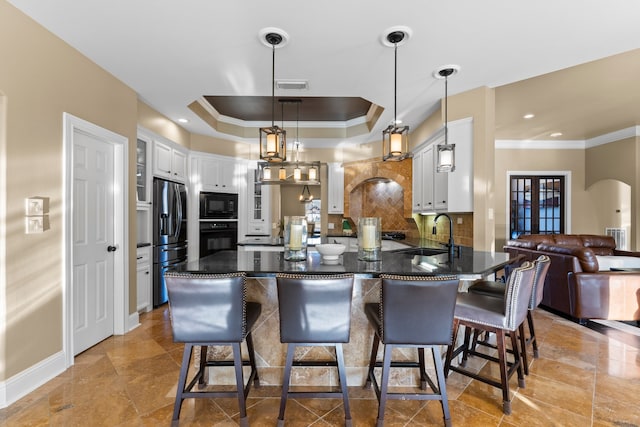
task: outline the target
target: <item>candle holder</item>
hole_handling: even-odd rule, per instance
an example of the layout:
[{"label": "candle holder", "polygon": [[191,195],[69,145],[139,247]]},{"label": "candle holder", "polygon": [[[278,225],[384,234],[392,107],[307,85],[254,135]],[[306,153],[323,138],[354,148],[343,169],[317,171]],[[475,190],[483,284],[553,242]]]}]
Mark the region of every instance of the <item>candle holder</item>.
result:
[{"label": "candle holder", "polygon": [[307,224],[305,216],[284,216],[284,258],[288,261],[302,261],[307,259]]},{"label": "candle holder", "polygon": [[358,259],[366,261],[377,261],[381,260],[381,218],[375,217],[363,217],[358,219]]}]

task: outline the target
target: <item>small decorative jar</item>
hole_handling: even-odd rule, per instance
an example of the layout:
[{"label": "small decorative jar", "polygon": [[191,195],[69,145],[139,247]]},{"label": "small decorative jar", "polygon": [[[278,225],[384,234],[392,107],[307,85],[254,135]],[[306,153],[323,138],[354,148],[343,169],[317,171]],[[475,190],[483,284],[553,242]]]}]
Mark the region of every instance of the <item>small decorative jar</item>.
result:
[{"label": "small decorative jar", "polygon": [[357,236],[358,240],[358,259],[366,261],[377,261],[381,260],[381,218],[377,217],[363,217],[358,219],[358,232]]},{"label": "small decorative jar", "polygon": [[284,216],[284,258],[288,261],[302,261],[307,259],[307,224],[305,216]]}]

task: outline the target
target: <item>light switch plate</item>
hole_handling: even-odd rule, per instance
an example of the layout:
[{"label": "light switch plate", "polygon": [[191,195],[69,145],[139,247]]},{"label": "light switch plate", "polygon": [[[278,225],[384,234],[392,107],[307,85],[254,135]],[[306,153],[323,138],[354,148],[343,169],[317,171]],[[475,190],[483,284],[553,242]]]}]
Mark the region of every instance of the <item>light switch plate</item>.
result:
[{"label": "light switch plate", "polygon": [[334,229],[334,223],[328,223],[328,229]]}]

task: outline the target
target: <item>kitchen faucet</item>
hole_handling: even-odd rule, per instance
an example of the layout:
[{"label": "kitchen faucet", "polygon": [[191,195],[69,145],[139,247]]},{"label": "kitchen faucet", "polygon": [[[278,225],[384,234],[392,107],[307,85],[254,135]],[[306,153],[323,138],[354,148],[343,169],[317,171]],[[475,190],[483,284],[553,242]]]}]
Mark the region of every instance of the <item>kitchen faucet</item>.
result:
[{"label": "kitchen faucet", "polygon": [[437,231],[436,226],[438,220],[441,216],[445,216],[449,221],[449,241],[447,245],[449,252],[449,257],[451,260],[454,256],[455,247],[453,234],[453,220],[448,214],[444,213],[439,213],[434,219],[434,224],[432,230],[432,234],[435,235]]}]

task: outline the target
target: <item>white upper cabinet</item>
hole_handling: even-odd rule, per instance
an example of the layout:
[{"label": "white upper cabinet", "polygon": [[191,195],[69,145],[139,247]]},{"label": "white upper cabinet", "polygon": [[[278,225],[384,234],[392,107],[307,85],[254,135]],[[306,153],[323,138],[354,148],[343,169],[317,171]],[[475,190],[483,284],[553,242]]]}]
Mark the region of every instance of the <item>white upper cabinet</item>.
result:
[{"label": "white upper cabinet", "polygon": [[153,172],[154,176],[180,182],[186,182],[187,178],[187,151],[171,143],[157,140],[153,141]]},{"label": "white upper cabinet", "polygon": [[473,212],[473,125],[472,118],[448,122],[448,138],[450,144],[455,144],[455,168],[454,172],[441,173],[437,172],[437,145],[444,142],[444,128],[434,134],[421,146],[416,149],[413,159],[413,212]]},{"label": "white upper cabinet", "polygon": [[201,187],[203,191],[234,193],[238,193],[238,186],[236,182],[238,178],[236,174],[236,160],[232,158],[221,157],[210,155],[199,155],[195,157],[198,163],[198,169]]},{"label": "white upper cabinet", "polygon": [[341,163],[333,163],[328,163],[328,190],[327,194],[328,198],[328,202],[327,206],[329,214],[344,214],[344,169]]}]

